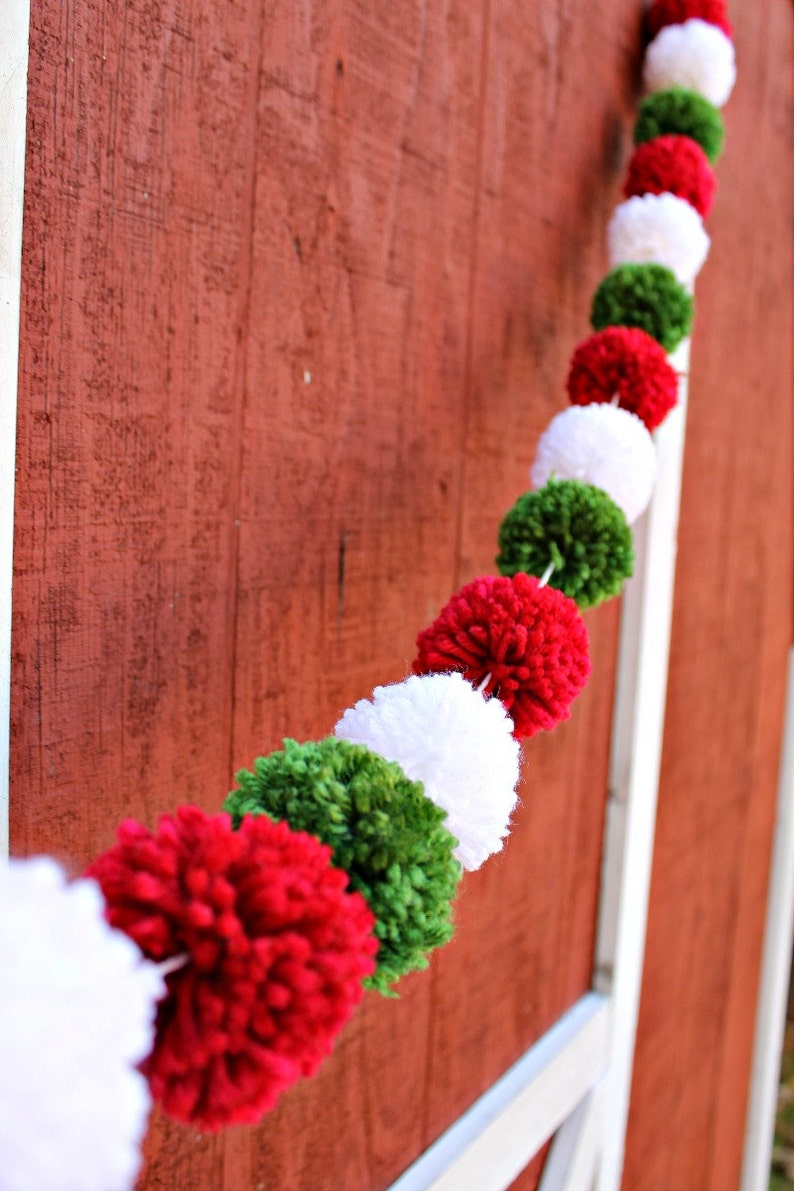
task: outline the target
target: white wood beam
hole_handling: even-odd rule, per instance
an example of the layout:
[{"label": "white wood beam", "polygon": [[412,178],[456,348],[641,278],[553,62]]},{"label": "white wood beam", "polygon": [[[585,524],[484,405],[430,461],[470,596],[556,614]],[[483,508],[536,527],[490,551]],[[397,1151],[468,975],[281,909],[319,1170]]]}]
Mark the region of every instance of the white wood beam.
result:
[{"label": "white wood beam", "polygon": [[554,1138],[539,1186],[539,1191],[592,1191],[599,1150],[601,1122],[601,1102],[596,1092],[590,1092],[560,1128]]},{"label": "white wood beam", "polygon": [[610,1110],[603,1113],[602,1147],[596,1184],[598,1191],[620,1191],[643,966],[667,686],[688,385],[689,343],[687,339],[670,360],[681,376],[678,403],[655,434],[660,468],[652,501],[646,514],[634,528],[635,574],[624,588],[611,754],[607,816],[594,985],[613,1000],[613,1033],[609,1071],[599,1095]]},{"label": "white wood beam", "polygon": [[794,935],[794,648],[789,655],[787,698],[783,737],[775,830],[756,1022],[755,1039],[741,1183],[741,1191],[768,1191],[773,1139]]}]

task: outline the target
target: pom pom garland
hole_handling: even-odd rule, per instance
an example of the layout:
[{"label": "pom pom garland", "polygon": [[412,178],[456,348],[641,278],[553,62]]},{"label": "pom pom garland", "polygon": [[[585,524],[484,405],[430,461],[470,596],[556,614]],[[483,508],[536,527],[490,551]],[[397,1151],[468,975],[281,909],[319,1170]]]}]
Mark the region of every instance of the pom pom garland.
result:
[{"label": "pom pom garland", "polygon": [[544,488],[524,494],[504,517],[499,532],[500,553],[495,561],[503,575],[516,575],[519,571],[541,576],[551,562],[555,566],[549,582],[570,597],[582,608],[593,606],[619,593],[625,579],[631,575],[633,566],[632,538],[624,514],[604,491],[575,480],[550,480]]},{"label": "pom pom garland", "polygon": [[681,24],[692,18],[697,18],[721,29],[729,38],[733,38],[733,30],[727,14],[726,0],[653,0],[647,16],[648,27],[652,37],[656,36],[661,28],[674,24]]},{"label": "pom pom garland", "polygon": [[411,676],[403,682],[376,688],[371,701],[365,698],[346,711],[334,729],[336,736],[361,745],[400,765],[408,778],[423,783],[426,796],[447,812],[446,827],[459,841],[453,852],[467,871],[477,869],[492,853],[500,851],[516,801],[515,789],[519,774],[519,749],[513,734],[513,723],[499,699],[487,699],[458,673]]},{"label": "pom pom garland", "polygon": [[153,1093],[168,1115],[206,1130],[258,1120],[297,1077],[312,1074],[330,1050],[333,1039],[363,995],[362,980],[374,970],[373,917],[360,895],[346,892],[347,876],[330,864],[330,850],[310,836],[266,819],[245,819],[235,833],[227,815],[209,816],[195,807],[181,807],[172,815],[162,815],[155,833],[128,819],[118,830],[118,843],[88,866],[106,894],[109,920],[128,933],[151,958],[178,961],[167,979],[168,995],[158,1014],[155,1047],[143,1066]]},{"label": "pom pom garland", "polygon": [[498,697],[513,718],[516,737],[529,737],[570,717],[570,705],[585,685],[590,673],[587,630],[575,604],[554,588],[542,586],[535,577],[517,573],[514,577],[481,577],[464,586],[446,605],[432,625],[419,634],[414,669],[417,673],[460,671],[466,679]]},{"label": "pom pom garland", "polygon": [[716,177],[703,150],[697,142],[687,136],[670,134],[656,137],[637,146],[629,162],[624,189],[626,197],[669,192],[686,201],[705,219],[712,209],[717,184]]},{"label": "pom pom garland", "polygon": [[622,510],[628,523],[632,524],[644,511],[650,501],[656,477],[656,450],[652,439],[643,422],[632,413],[614,406],[600,403],[572,406],[555,416],[539,440],[535,461],[531,470],[531,482],[537,488],[542,488],[551,478],[577,480],[604,490]]},{"label": "pom pom garland", "polygon": [[617,398],[620,406],[640,418],[650,432],[655,429],[677,402],[678,377],[660,344],[645,331],[638,327],[607,326],[578,345],[573,355],[567,380],[568,395],[573,404],[584,405],[594,402],[610,402]]},{"label": "pom pom garland", "polygon": [[661,30],[646,49],[643,76],[646,89],[653,92],[679,87],[695,92],[702,96],[717,108],[724,106],[730,96],[736,79],[734,45],[722,30],[699,19],[691,19],[682,24],[671,24]]},{"label": "pom pom garland", "polygon": [[668,268],[655,263],[634,264],[628,263],[617,266],[602,280],[594,296],[590,321],[595,330],[601,330],[608,326],[621,325],[641,328],[657,340],[669,354],[691,331],[694,309],[692,297]]},{"label": "pom pom garland", "polygon": [[408,971],[427,967],[427,953],[452,937],[451,904],[462,870],[452,851],[457,841],[444,826],[445,813],[425,796],[421,783],[409,781],[399,766],[349,741],[330,738],[316,744],[284,740],[284,750],[256,759],[253,772],[242,770],[235,775],[239,788],[231,792],[223,805],[238,824],[247,813],[287,820],[293,828],[311,832],[333,848],[333,863],[349,874],[351,888],[361,891],[376,919],[375,933],[380,942],[376,971],[365,983],[381,992]]},{"label": "pom pom garland", "polygon": [[627,263],[658,263],[670,269],[682,284],[691,283],[701,268],[708,254],[710,239],[703,227],[701,218],[688,202],[669,193],[656,194],[631,197],[616,208],[607,229],[607,241],[611,266]]},{"label": "pom pom garland", "polygon": [[134,1184],[140,1162],[139,1148],[151,1103],[145,1079],[134,1067],[150,1052],[154,1035],[155,1002],[166,991],[156,967],[143,961],[139,948],[105,922],[103,900],[94,881],[67,882],[60,867],[50,859],[0,861],[0,1191],[123,1191]]},{"label": "pom pom garland", "polygon": [[662,135],[673,134],[688,136],[699,144],[712,164],[719,158],[724,143],[724,125],[719,110],[706,99],[692,90],[672,88],[647,95],[640,103],[634,130],[634,143],[638,145]]},{"label": "pom pom garland", "polygon": [[473,870],[502,846],[516,798],[519,739],[564,720],[590,672],[586,630],[578,610],[617,593],[634,562],[628,526],[650,499],[656,455],[649,433],[676,401],[678,380],[666,357],[691,330],[692,301],[687,289],[709,252],[701,219],[711,210],[716,184],[712,170],[725,134],[719,111],[736,81],[732,32],[724,0],[652,0],[643,80],[651,93],[641,104],[624,194],[607,231],[612,269],[593,299],[593,335],[575,351],[567,383],[572,407],[554,419],[541,439],[531,477],[539,489],[521,497],[499,528],[501,577],[476,580],[462,589],[417,640],[416,675],[362,700],[342,715],[334,739],[302,746],[286,740],[283,752],[259,759],[225,801],[235,820],[186,807],[162,818],[155,834],[129,820],[120,826],[117,844],[88,867],[93,879],[69,883],[49,859],[0,865],[0,1191],[126,1191],[139,1167],[138,1145],[153,1094],[169,1115],[207,1130],[258,1119],[296,1078],[313,1073],[368,985],[382,991],[406,971],[427,966],[427,952],[451,937],[450,906],[462,865]]}]

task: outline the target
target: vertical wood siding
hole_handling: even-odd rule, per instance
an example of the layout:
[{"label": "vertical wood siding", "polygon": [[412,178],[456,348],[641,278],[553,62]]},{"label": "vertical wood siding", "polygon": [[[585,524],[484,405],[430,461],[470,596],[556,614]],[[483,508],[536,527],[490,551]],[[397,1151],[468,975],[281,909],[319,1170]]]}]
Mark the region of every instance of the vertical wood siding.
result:
[{"label": "vertical wood siding", "polygon": [[[326,735],[345,706],[409,669],[414,640],[459,583],[492,568],[498,519],[524,487],[537,436],[562,405],[569,352],[587,332],[590,297],[605,268],[604,229],[618,194],[637,91],[640,13],[636,0],[519,4],[511,0],[32,0],[13,641],[11,850],[55,852],[78,872],[129,814],[148,822],[186,800],[217,809],[239,768],[282,740]],[[370,993],[317,1078],[293,1088],[260,1127],[207,1138],[154,1116],[140,1191],[375,1191],[387,1184],[590,985],[618,606],[588,612],[595,676],[565,726],[525,745],[522,802],[506,852],[463,881],[455,940],[389,1002]],[[768,309],[785,301],[763,270],[783,272],[772,230],[748,236],[746,202],[765,196],[758,178],[784,134],[771,92],[765,102],[776,131],[764,140],[733,113],[752,106],[766,76],[765,54],[786,52],[766,25],[784,7],[769,0],[744,20],[743,99],[728,110],[732,142],[696,334],[687,518],[679,631],[700,633],[697,675],[682,645],[677,682],[715,701],[727,647],[743,693],[694,767],[700,790],[717,761],[726,801],[693,811],[745,846],[744,873],[769,846],[764,813],[742,834],[756,781],[773,780],[784,657],[777,658],[778,615],[791,590],[780,552],[791,512],[772,519],[755,508],[782,507],[787,491],[784,384],[773,393],[779,434],[758,410],[783,358]],[[668,770],[691,735],[694,695],[686,696],[668,735]],[[729,988],[733,1028],[753,978],[737,959],[716,992]],[[735,868],[711,921],[724,928],[743,875]],[[773,468],[744,460],[746,442],[771,445]],[[758,304],[746,306],[735,282],[754,268]],[[718,559],[706,602],[698,558]],[[748,934],[758,927],[751,897],[740,926]],[[727,787],[728,756],[747,784]],[[737,746],[751,731],[755,769]],[[736,423],[723,414],[726,371]],[[733,627],[750,619],[754,649]],[[767,205],[782,226],[784,197]],[[740,403],[742,375],[756,400]],[[763,863],[750,874],[763,893]]]},{"label": "vertical wood siding", "polygon": [[698,281],[670,675],[648,938],[624,1181],[624,1191],[715,1190],[738,1188],[776,794],[788,651],[792,632],[794,393],[794,241],[794,8],[785,0],[766,0],[757,4],[732,4],[739,69],[736,91],[725,110],[728,138],[718,169],[720,188],[710,225],[712,254]]}]

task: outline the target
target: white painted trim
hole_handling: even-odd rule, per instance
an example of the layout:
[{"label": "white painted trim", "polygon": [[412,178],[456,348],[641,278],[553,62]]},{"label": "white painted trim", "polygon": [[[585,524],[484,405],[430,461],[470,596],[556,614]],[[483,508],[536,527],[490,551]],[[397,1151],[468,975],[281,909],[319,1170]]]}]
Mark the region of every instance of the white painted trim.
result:
[{"label": "white painted trim", "polygon": [[777,820],[774,841],[756,1023],[755,1039],[741,1183],[741,1191],[764,1191],[768,1188],[781,1060],[794,935],[794,650],[789,655],[787,699],[782,748],[777,807]]},{"label": "white painted trim", "polygon": [[8,852],[9,715],[10,709],[11,594],[13,543],[13,522],[21,269],[22,223],[24,184],[29,18],[30,0],[2,0],[0,7],[0,856]]},{"label": "white painted trim", "polygon": [[394,1183],[389,1191],[460,1191],[464,1188],[479,1191],[505,1191],[541,1147],[598,1082],[607,1067],[607,1043],[610,1031],[608,1001],[596,993],[586,994]]},{"label": "white painted trim", "polygon": [[601,1102],[596,1093],[590,1092],[558,1130],[551,1147],[539,1187],[539,1191],[590,1191],[593,1185],[598,1156],[601,1124]]},{"label": "white painted trim", "polygon": [[643,964],[666,698],[686,414],[689,343],[687,339],[670,360],[681,375],[679,402],[656,433],[660,469],[651,505],[642,521],[634,527],[635,575],[624,588],[610,767],[610,796],[608,801],[594,987],[612,998],[614,1031],[609,1072],[598,1095],[609,1109],[603,1113],[602,1149],[596,1185],[598,1191],[620,1191]]}]

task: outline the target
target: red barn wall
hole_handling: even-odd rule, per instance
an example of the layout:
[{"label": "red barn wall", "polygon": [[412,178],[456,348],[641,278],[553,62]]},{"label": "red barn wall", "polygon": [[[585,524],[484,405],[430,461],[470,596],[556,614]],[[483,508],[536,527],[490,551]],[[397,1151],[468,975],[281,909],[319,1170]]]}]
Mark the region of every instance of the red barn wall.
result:
[{"label": "red barn wall", "polygon": [[647,947],[623,1191],[718,1191],[738,1187],[779,764],[787,652],[792,641],[794,330],[794,7],[783,0],[731,6],[740,76],[726,112],[727,144],[717,168],[721,184],[710,225],[711,257],[698,282],[670,676]]},{"label": "red barn wall", "polygon": [[[523,489],[539,432],[563,405],[567,359],[588,328],[589,299],[605,268],[604,229],[619,192],[639,83],[640,11],[635,0],[523,5],[503,0],[267,0],[75,0],[32,0],[13,629],[12,851],[56,853],[76,872],[109,842],[124,815],[147,821],[185,801],[218,809],[237,769],[289,737],[324,736],[347,705],[408,671],[416,636],[461,582],[492,569],[498,519]],[[791,8],[766,0],[736,22],[742,84],[727,113],[729,136],[711,260],[699,290],[677,610],[657,869],[629,1152],[630,1186],[670,1191],[644,1140],[667,1130],[671,1106],[650,1096],[651,1053],[711,1017],[700,1076],[681,1092],[682,1163],[695,1162],[686,1122],[693,1114],[710,1122],[707,1170],[727,1144],[735,1170],[737,1101],[724,1096],[719,1072],[745,1087],[791,606],[791,287],[784,248],[790,241]],[[506,851],[462,884],[455,939],[390,1002],[370,993],[317,1078],[291,1090],[258,1128],[205,1137],[154,1115],[140,1190],[381,1189],[590,986],[619,605],[588,612],[595,675],[566,725],[525,745],[521,807]],[[682,955],[672,937],[682,903],[701,924]],[[672,950],[677,982],[659,991],[659,958]]]}]

